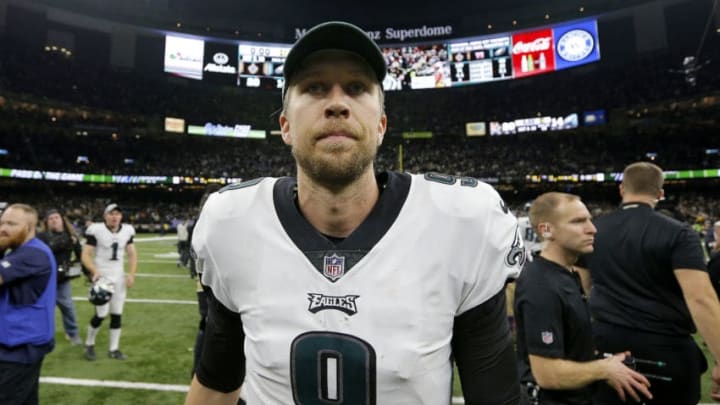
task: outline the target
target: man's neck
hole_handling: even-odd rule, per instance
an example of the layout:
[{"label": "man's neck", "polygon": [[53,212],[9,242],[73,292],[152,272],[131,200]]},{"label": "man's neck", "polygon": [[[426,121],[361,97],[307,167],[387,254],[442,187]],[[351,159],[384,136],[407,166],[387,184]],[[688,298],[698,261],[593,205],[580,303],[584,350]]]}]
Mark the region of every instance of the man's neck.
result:
[{"label": "man's neck", "polygon": [[308,221],[312,225],[320,232],[326,235],[343,238],[348,236],[362,223],[372,210],[379,197],[379,191],[377,181],[372,170],[368,170],[359,178],[352,183],[341,189],[332,189],[322,186],[303,174],[298,172],[298,184],[297,201],[300,210]]},{"label": "man's neck", "polygon": [[642,203],[649,205],[654,208],[658,202],[658,198],[650,195],[639,194],[625,193],[622,197],[622,204]]},{"label": "man's neck", "polygon": [[556,245],[552,242],[547,244],[545,248],[541,251],[541,256],[547,260],[551,261],[565,268],[569,271],[573,271],[572,267],[576,262],[579,255],[575,252],[568,251],[568,250]]}]

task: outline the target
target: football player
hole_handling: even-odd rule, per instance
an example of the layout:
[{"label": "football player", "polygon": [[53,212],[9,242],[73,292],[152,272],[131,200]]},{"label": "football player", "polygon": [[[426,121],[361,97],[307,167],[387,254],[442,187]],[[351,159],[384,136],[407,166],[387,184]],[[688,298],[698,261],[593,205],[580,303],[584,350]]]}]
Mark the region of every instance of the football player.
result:
[{"label": "football player", "polygon": [[[135,246],[133,242],[135,231],[132,225],[122,223],[122,212],[119,206],[113,203],[108,205],[104,211],[104,222],[91,224],[85,232],[86,240],[82,252],[82,262],[91,274],[93,281],[103,277],[109,280],[114,286],[114,292],[110,301],[106,304],[95,306],[95,314],[90,322],[85,343],[85,358],[93,362],[96,358],[94,344],[102,322],[110,313],[110,337],[108,356],[113,359],[122,360],[126,359],[126,355],[119,350],[119,344],[121,332],[121,320],[126,294],[126,288],[131,288],[134,284],[137,267],[137,256]],[[128,259],[128,275],[124,274],[124,258],[126,252]]]},{"label": "football player", "polygon": [[515,217],[492,187],[475,179],[435,174],[415,175],[393,172],[375,174],[373,162],[387,126],[381,83],[387,70],[381,51],[362,29],[340,21],[317,25],[297,41],[286,58],[283,109],[279,119],[284,142],[289,145],[297,164],[297,178],[262,178],[226,187],[210,196],[204,206],[191,241],[211,295],[202,356],[186,404],[235,404],[241,384],[248,404],[447,404],[452,394],[453,360],[457,365],[466,403],[516,404],[521,394],[515,356],[505,316],[504,281],[519,271],[525,257]]}]

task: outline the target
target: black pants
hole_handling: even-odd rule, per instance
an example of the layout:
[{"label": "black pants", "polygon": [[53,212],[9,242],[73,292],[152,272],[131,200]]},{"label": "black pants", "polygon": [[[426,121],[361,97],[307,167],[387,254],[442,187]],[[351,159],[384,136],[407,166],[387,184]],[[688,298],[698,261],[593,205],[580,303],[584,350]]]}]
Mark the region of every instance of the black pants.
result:
[{"label": "black pants", "polygon": [[38,363],[28,364],[6,362],[0,361],[0,404],[5,405],[38,405],[38,397],[39,379],[42,361],[41,359]]},{"label": "black pants", "polygon": [[187,241],[179,241],[177,245],[178,249],[178,253],[180,257],[179,261],[183,266],[187,266],[190,258],[190,243]]},{"label": "black pants", "polygon": [[193,366],[191,372],[191,376],[195,374],[196,368],[199,363],[204,343],[204,336],[208,310],[207,295],[205,290],[197,291],[198,306],[200,314],[200,320],[195,342],[194,349]]},{"label": "black pants", "polygon": [[[653,374],[673,378],[670,382],[653,378],[649,379],[654,400],[643,400],[646,405],[696,405],[700,399],[700,392],[701,376],[707,369],[707,364],[704,355],[691,336],[670,336],[647,333],[603,323],[595,322],[593,326],[593,331],[597,348],[601,353],[616,353],[628,350],[637,358],[663,362],[667,365],[662,367],[651,365],[637,364],[638,372]],[[602,384],[594,403],[596,405],[625,405],[636,403],[629,397],[626,402],[622,402],[613,389],[606,384]]]}]

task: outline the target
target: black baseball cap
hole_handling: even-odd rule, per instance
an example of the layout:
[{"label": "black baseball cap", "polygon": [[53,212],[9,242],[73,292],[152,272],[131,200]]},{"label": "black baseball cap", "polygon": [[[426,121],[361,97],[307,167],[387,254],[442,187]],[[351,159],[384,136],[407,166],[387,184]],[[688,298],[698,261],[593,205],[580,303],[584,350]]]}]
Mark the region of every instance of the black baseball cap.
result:
[{"label": "black baseball cap", "polygon": [[46,210],[45,217],[46,219],[50,216],[54,214],[58,214],[62,216],[62,215],[59,210],[55,208],[52,208],[47,211]]},{"label": "black baseball cap", "polygon": [[112,203],[108,205],[107,205],[104,211],[104,214],[108,214],[114,211],[122,212],[122,209],[116,203]]},{"label": "black baseball cap", "polygon": [[285,79],[282,93],[283,101],[292,77],[299,71],[305,58],[317,51],[329,49],[348,51],[359,55],[366,61],[376,75],[378,82],[382,83],[387,71],[385,60],[379,47],[368,35],[364,30],[350,23],[339,21],[330,21],[315,26],[310,29],[293,45],[286,58],[283,69]]}]

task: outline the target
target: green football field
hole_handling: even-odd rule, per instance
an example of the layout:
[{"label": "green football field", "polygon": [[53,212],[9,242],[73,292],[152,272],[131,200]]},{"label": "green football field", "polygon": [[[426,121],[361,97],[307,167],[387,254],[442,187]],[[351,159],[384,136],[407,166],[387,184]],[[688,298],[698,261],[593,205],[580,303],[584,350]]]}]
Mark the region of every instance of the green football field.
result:
[{"label": "green football field", "polygon": [[[56,349],[46,357],[43,365],[40,389],[40,403],[61,405],[92,404],[149,404],[156,405],[183,404],[192,366],[192,350],[199,320],[194,280],[190,279],[187,269],[176,267],[175,240],[158,240],[144,241],[142,236],[136,239],[139,256],[138,274],[134,288],[128,290],[128,300],[125,305],[121,342],[121,350],[129,357],[124,362],[107,358],[109,319],[105,320],[96,342],[97,360],[93,362],[85,361],[82,346],[71,346],[64,336],[59,309],[56,313]],[[81,333],[84,339],[89,321],[93,313],[93,306],[85,299],[88,287],[80,278],[73,282],[73,296],[80,298],[75,301]],[[709,372],[703,378],[703,403],[711,402],[708,394]],[[459,387],[456,379],[453,403],[462,403]]]}]

